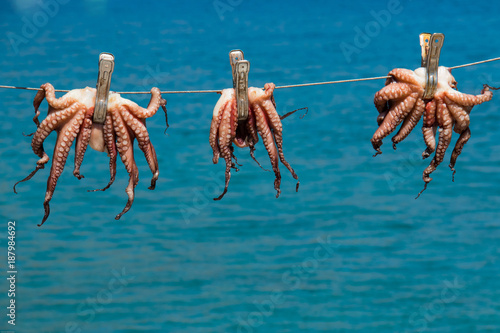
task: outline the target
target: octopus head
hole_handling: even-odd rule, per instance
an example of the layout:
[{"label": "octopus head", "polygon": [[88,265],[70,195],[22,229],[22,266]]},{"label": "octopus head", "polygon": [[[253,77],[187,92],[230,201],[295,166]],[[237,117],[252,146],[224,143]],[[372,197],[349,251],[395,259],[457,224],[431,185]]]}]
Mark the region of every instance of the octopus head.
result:
[{"label": "octopus head", "polygon": [[445,90],[456,89],[457,87],[457,82],[451,73],[451,69],[448,68],[443,66],[438,67],[438,92],[440,89]]},{"label": "octopus head", "polygon": [[96,93],[96,89],[94,88],[86,87],[82,89],[76,89],[72,90],[65,95],[64,98],[67,99],[73,98],[79,102],[79,103],[84,105],[88,109],[93,109],[95,104]]},{"label": "octopus head", "polygon": [[[451,69],[441,65],[438,69],[438,81],[436,93],[453,89],[457,89],[457,83],[455,79],[451,73]],[[415,77],[419,82],[424,89],[425,87],[426,70],[424,67],[420,67],[414,71]]]}]

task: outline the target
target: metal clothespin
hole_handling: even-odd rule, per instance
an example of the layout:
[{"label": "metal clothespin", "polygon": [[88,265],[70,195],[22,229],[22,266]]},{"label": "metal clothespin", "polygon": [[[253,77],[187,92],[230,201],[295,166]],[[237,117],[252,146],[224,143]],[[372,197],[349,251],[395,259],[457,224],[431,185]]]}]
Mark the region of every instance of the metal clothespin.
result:
[{"label": "metal clothespin", "polygon": [[425,89],[423,99],[428,99],[433,98],[437,88],[438,80],[438,68],[439,64],[440,52],[444,42],[444,34],[440,33],[436,33],[432,34],[428,33],[421,33],[419,36],[422,53],[421,64],[426,70],[426,76]]},{"label": "metal clothespin", "polygon": [[248,75],[250,67],[250,61],[244,60],[244,56],[242,50],[233,50],[229,53],[230,63],[232,68],[233,82],[233,87],[235,90],[235,94],[237,103],[238,115],[238,120],[246,120],[248,117]]},{"label": "metal clothespin", "polygon": [[96,96],[94,112],[93,117],[93,122],[96,123],[103,124],[106,118],[108,98],[112,73],[114,69],[114,56],[110,53],[101,53],[99,57],[99,67],[97,84],[96,89]]}]

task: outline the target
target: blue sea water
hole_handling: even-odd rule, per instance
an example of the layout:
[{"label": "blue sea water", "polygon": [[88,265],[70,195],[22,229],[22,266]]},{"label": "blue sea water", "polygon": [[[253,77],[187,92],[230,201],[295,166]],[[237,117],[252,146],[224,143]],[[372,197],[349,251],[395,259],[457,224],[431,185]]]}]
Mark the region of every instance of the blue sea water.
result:
[{"label": "blue sea water", "polygon": [[[471,116],[472,137],[459,159],[454,183],[447,163],[451,152],[433,175],[434,180],[418,200],[413,199],[423,186],[421,174],[430,161],[419,158],[424,146],[418,127],[394,152],[386,138],[382,155],[372,158],[370,139],[376,128],[377,112],[373,105],[373,94],[383,86],[383,80],[365,82],[276,90],[275,97],[280,114],[307,106],[310,112],[301,120],[297,114],[284,120],[285,155],[300,177],[300,190],[295,194],[295,181],[282,166],[282,195],[275,200],[274,175],[259,168],[242,148],[235,151],[242,168],[233,174],[227,195],[220,201],[213,201],[223,187],[223,164],[213,165],[208,136],[212,110],[218,98],[217,94],[167,94],[170,127],[165,135],[161,111],[148,121],[149,132],[159,158],[160,176],[156,190],[148,191],[150,172],[138,149],[137,157],[140,179],[133,208],[118,221],[113,218],[125,206],[128,177],[120,162],[116,182],[107,192],[87,193],[108,182],[108,157],[88,149],[82,169],[85,179],[78,181],[72,174],[72,153],[52,199],[50,219],[40,228],[48,169],[42,170],[30,181],[19,185],[15,196],[11,186],[34,168],[37,158],[30,149],[30,139],[21,134],[33,132],[33,91],[0,89],[0,105],[3,119],[0,123],[1,242],[0,329],[22,332],[500,332],[500,252],[498,242],[500,235],[500,98],[496,92],[491,102],[475,107]],[[394,67],[417,68],[420,63],[419,32],[443,32],[446,36],[440,64],[452,66],[500,56],[499,2],[389,0],[385,1],[195,1],[3,0],[0,7],[0,84],[37,87],[48,81],[61,90],[96,86],[98,54],[111,51],[116,58],[111,90],[122,91],[148,91],[153,85],[165,90],[220,89],[232,86],[228,51],[241,48],[251,63],[250,86],[262,86],[269,81],[278,85],[386,75]],[[479,94],[483,83],[500,86],[500,61],[452,71],[462,92]],[[16,221],[16,327],[7,324],[7,221]],[[259,143],[256,157],[269,168],[265,148]],[[125,95],[145,107],[149,101],[146,95]],[[55,134],[47,140],[46,151],[52,150]]]}]

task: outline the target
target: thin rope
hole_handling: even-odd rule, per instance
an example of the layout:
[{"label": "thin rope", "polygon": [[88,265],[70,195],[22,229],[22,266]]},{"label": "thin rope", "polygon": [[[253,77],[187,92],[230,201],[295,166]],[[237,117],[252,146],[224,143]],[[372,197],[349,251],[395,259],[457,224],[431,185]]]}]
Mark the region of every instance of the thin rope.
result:
[{"label": "thin rope", "polygon": [[[220,93],[223,91],[221,90],[192,90],[188,91],[161,91],[161,94],[178,94],[197,93]],[[116,92],[119,94],[150,94],[150,91],[146,91],[148,92]]]},{"label": "thin rope", "polygon": [[494,58],[486,60],[476,62],[462,65],[451,67],[448,68],[453,69],[454,69],[466,67],[475,65],[480,64],[486,63],[494,61],[496,61],[500,60],[500,57],[496,57],[498,58]]},{"label": "thin rope", "polygon": [[[357,82],[376,80],[389,78],[391,76],[381,76],[377,77],[362,78],[354,79],[350,79],[331,81],[308,83],[290,85],[276,86],[275,89],[280,89],[300,87],[314,86],[323,85],[344,83]],[[185,91],[161,91],[162,94],[180,94],[203,93],[221,93],[223,90],[187,90]],[[467,67],[476,65],[500,60],[500,57],[485,60],[456,66],[449,67],[450,70],[455,69]],[[36,91],[40,91],[40,88],[22,87],[4,85],[0,85],[0,88],[8,89],[31,90]],[[149,94],[151,91],[144,91],[140,92],[115,92],[121,94]],[[56,89],[55,92],[68,92],[71,90],[66,90]]]},{"label": "thin rope", "polygon": [[[0,88],[11,89],[27,90],[40,91],[42,90],[39,88],[21,87],[14,86],[0,85]],[[67,90],[55,89],[55,92],[68,92],[71,90]]]},{"label": "thin rope", "polygon": [[315,86],[319,85],[336,84],[340,83],[357,82],[373,80],[384,79],[391,77],[389,76],[382,76],[378,77],[364,78],[355,79],[351,79],[332,81],[320,82],[312,83],[298,84],[292,85],[276,86],[275,89],[290,88],[296,87]]}]

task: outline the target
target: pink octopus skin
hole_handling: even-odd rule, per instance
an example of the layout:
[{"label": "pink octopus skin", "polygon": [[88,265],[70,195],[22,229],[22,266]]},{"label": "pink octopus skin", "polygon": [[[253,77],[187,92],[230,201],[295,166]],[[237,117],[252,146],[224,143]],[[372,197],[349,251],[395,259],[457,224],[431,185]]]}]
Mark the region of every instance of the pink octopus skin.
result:
[{"label": "pink octopus skin", "polygon": [[[275,176],[274,188],[277,192],[277,198],[280,194],[281,175],[278,164],[278,160],[289,170],[293,178],[298,180],[298,176],[286,160],[283,152],[282,125],[280,117],[276,110],[273,95],[275,84],[269,83],[262,89],[252,87],[248,89],[249,113],[247,120],[238,122],[237,117],[237,110],[234,89],[224,89],[222,94],[214,109],[209,138],[209,142],[213,151],[213,164],[217,163],[220,155],[226,161],[225,180],[225,187],[223,193],[213,200],[220,200],[227,192],[232,168],[237,169],[232,159],[235,158],[233,144],[240,148],[249,146],[251,156],[256,162],[254,155],[255,145],[258,141],[258,133],[261,137],[270,159]],[[296,190],[298,190],[299,182],[297,182]]]},{"label": "pink octopus skin", "polygon": [[[49,203],[53,195],[56,185],[65,165],[72,144],[76,138],[74,168],[73,175],[79,179],[85,178],[80,173],[80,168],[88,145],[99,152],[107,152],[110,158],[110,182],[101,191],[108,189],[115,179],[117,154],[119,154],[129,174],[130,179],[126,191],[129,200],[122,212],[114,218],[118,219],[131,208],[134,197],[134,189],[138,181],[138,172],[133,155],[133,140],[137,138],[140,149],[144,152],[146,159],[153,174],[150,189],[154,189],[158,174],[158,162],[145,125],[145,119],[154,115],[161,105],[166,113],[165,102],[162,98],[158,88],[151,88],[152,97],[146,109],[142,108],[132,101],[121,98],[119,94],[111,93],[108,98],[108,106],[106,119],[104,124],[94,124],[92,121],[94,109],[96,90],[92,88],[76,89],[69,92],[60,98],[56,98],[54,88],[50,83],[45,83],[36,95],[34,100],[35,114],[34,121],[37,127],[32,140],[32,149],[39,158],[36,169],[25,178],[14,185],[14,192],[17,184],[31,179],[37,171],[44,168],[49,159],[43,148],[44,141],[52,131],[57,131],[57,137],[54,149],[52,165],[48,180],[44,203],[45,214],[39,227],[46,221],[50,213],[50,207]],[[48,101],[49,108],[47,117],[40,123],[38,119],[40,114],[39,107],[44,98]]]}]

